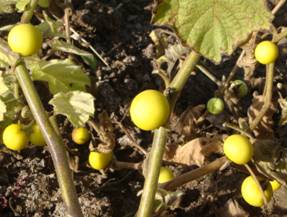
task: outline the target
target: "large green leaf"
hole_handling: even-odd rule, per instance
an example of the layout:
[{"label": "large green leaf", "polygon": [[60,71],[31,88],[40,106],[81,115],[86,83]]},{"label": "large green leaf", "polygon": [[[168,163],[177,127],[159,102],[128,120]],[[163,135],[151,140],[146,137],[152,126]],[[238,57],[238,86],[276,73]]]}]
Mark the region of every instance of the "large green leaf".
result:
[{"label": "large green leaf", "polygon": [[61,114],[67,117],[74,127],[79,127],[84,126],[84,125],[89,119],[89,118],[93,116],[95,111],[94,102],[94,97],[90,94],[85,92],[79,91],[70,91],[72,92],[63,93],[59,93],[54,96],[50,101],[49,103],[54,106],[54,110],[55,114]]},{"label": "large green leaf", "polygon": [[191,47],[207,58],[216,62],[220,62],[222,53],[230,55],[236,47],[247,39],[251,32],[262,29],[266,29],[270,28],[270,22],[273,16],[266,6],[266,2],[263,0],[162,0],[157,9],[153,20],[157,24],[164,24],[172,26],[184,42]]},{"label": "large green leaf", "polygon": [[67,92],[73,90],[85,90],[85,87],[90,85],[90,80],[87,74],[85,74],[81,67],[75,64],[71,60],[68,59],[64,60],[57,60],[43,61],[45,60],[39,61],[33,61],[27,62],[32,72],[32,80],[48,81],[49,88],[52,94],[55,94],[59,92]]}]

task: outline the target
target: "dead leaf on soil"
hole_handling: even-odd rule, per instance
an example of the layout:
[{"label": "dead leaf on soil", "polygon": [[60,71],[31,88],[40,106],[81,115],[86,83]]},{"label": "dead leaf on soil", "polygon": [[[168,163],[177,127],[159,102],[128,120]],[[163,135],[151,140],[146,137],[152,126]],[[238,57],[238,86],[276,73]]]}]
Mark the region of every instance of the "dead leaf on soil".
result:
[{"label": "dead leaf on soil", "polygon": [[191,106],[186,109],[179,117],[175,115],[172,115],[170,123],[170,128],[174,131],[181,135],[183,135],[189,138],[196,132],[198,122],[199,118],[203,115],[205,109],[205,105],[203,104],[202,104],[195,106]]},{"label": "dead leaf on soil", "polygon": [[249,80],[252,76],[255,69],[256,63],[256,61],[254,57],[254,50],[256,46],[256,37],[257,33],[253,33],[247,43],[246,43],[242,46],[241,47],[244,52],[244,54],[242,58],[238,61],[237,65],[242,68],[243,68],[244,72],[244,78],[245,80]]},{"label": "dead leaf on soil", "polygon": [[196,165],[201,166],[205,163],[206,157],[213,153],[217,152],[221,152],[222,148],[222,143],[224,135],[217,135],[219,136],[209,137],[202,137],[194,139],[181,146],[178,147],[172,156],[169,152],[165,157],[169,156],[170,158],[166,160],[170,160],[176,163],[188,165]]},{"label": "dead leaf on soil", "polygon": [[219,211],[220,216],[223,217],[246,217],[250,216],[239,204],[236,200],[230,199],[226,202],[226,203]]},{"label": "dead leaf on soil", "polygon": [[280,98],[278,101],[281,108],[281,115],[279,123],[280,126],[282,126],[286,124],[287,124],[287,100],[281,97]]},{"label": "dead leaf on soil", "polygon": [[[274,137],[273,126],[274,125],[273,116],[277,108],[277,106],[274,101],[271,104],[271,105],[265,114],[262,119],[253,132],[257,139],[258,138],[272,138]],[[258,115],[264,103],[264,96],[262,95],[257,95],[259,96],[254,96],[252,103],[248,110],[248,119],[249,125],[251,124]]]},{"label": "dead leaf on soil", "polygon": [[105,111],[98,115],[98,119],[95,123],[93,127],[96,130],[100,140],[101,140],[101,142],[98,146],[98,150],[105,152],[106,151],[113,150],[113,149],[115,145],[115,141],[114,128],[111,120],[107,112]]}]

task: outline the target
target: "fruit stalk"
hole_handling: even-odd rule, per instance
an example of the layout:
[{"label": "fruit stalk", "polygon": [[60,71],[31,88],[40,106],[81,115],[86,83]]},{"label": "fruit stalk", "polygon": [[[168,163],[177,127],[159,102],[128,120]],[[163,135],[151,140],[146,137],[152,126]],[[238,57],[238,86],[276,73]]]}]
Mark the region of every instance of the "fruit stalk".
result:
[{"label": "fruit stalk", "polygon": [[222,157],[218,159],[217,159],[210,163],[205,166],[196,169],[183,174],[166,183],[162,185],[162,189],[163,188],[167,190],[173,190],[178,187],[187,183],[191,181],[199,178],[216,170],[217,170],[227,162],[227,161],[226,157]]},{"label": "fruit stalk", "polygon": [[36,121],[39,126],[47,144],[52,157],[62,195],[62,197],[67,209],[67,213],[72,217],[83,217],[74,185],[71,171],[69,167],[68,160],[68,156],[61,138],[60,138],[51,125],[45,110],[42,104],[32,81],[31,80],[27,69],[23,63],[20,63],[16,68],[16,75],[25,97],[33,115]]},{"label": "fruit stalk", "polygon": [[25,11],[24,12],[21,17],[21,23],[29,23],[34,13],[34,11],[37,6],[38,0],[31,0],[29,5],[29,9]]},{"label": "fruit stalk", "polygon": [[264,95],[264,103],[259,113],[250,125],[250,129],[253,130],[255,129],[262,119],[270,107],[272,100],[273,79],[274,75],[274,63],[273,63],[266,65],[266,78],[264,90],[263,97]]},{"label": "fruit stalk", "polygon": [[[153,211],[154,199],[158,184],[158,180],[161,164],[162,159],[165,147],[165,144],[167,135],[167,131],[164,127],[160,127],[160,128],[156,130],[154,135],[152,147],[149,155],[149,159],[147,164],[148,170],[147,168],[148,173],[147,173],[144,185],[143,192],[138,210],[137,217],[150,217]],[[177,98],[183,88],[189,77],[191,73],[194,69],[200,58],[200,55],[193,50],[186,58],[182,66],[172,81],[168,88],[172,90],[174,94],[171,98],[169,102],[171,110],[172,111],[175,104]]]}]

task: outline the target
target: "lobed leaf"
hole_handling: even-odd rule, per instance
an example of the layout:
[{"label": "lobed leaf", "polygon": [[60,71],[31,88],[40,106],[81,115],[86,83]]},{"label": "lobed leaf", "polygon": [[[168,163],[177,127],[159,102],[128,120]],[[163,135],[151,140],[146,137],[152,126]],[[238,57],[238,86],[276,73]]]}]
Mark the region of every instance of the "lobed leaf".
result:
[{"label": "lobed leaf", "polygon": [[94,102],[94,97],[90,94],[85,92],[79,91],[69,91],[71,92],[63,93],[59,93],[54,96],[49,102],[52,106],[53,104],[55,114],[60,114],[66,116],[70,122],[71,122],[74,127],[79,127],[84,126],[84,125],[89,119],[89,118],[93,116],[95,111]]},{"label": "lobed leaf", "polygon": [[48,82],[49,88],[52,94],[55,94],[61,92],[66,92],[74,90],[79,90],[83,91],[87,88],[85,87],[90,85],[90,80],[89,76],[85,74],[81,67],[75,64],[69,59],[63,60],[58,60],[54,60],[46,61],[42,60],[38,61],[30,61],[28,64],[32,72],[32,79],[35,80],[44,81]]},{"label": "lobed leaf", "polygon": [[198,52],[207,58],[217,63],[221,61],[221,56],[223,53],[229,55],[234,51],[234,49],[247,39],[252,32],[263,29],[269,29],[270,27],[273,16],[266,6],[266,1],[260,0],[246,1],[242,0],[184,0],[162,0],[157,9],[153,21],[157,24],[172,26],[184,42]]}]

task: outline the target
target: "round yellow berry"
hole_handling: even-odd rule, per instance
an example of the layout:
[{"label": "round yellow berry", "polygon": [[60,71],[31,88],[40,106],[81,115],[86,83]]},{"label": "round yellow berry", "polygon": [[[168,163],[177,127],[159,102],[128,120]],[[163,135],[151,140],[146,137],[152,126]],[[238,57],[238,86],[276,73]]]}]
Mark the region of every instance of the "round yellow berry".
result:
[{"label": "round yellow berry", "polygon": [[163,184],[161,183],[165,183],[172,180],[174,177],[172,170],[167,167],[161,167],[160,170],[159,178],[158,179],[158,183]]},{"label": "round yellow berry", "polygon": [[229,159],[233,162],[237,164],[246,164],[252,158],[253,154],[253,145],[252,145],[247,137],[242,135],[235,134],[226,138],[226,139],[223,146],[224,153],[227,157]]},{"label": "round yellow berry", "polygon": [[46,143],[42,134],[38,125],[36,124],[35,123],[32,127],[32,131],[30,135],[30,142],[34,145],[38,146],[42,146],[46,144]]},{"label": "round yellow berry", "polygon": [[111,162],[113,155],[113,153],[111,152],[103,153],[95,151],[91,151],[89,155],[89,163],[93,169],[98,170],[104,169],[108,167]]},{"label": "round yellow berry", "polygon": [[255,57],[258,62],[262,64],[269,64],[275,62],[278,57],[279,53],[279,52],[278,48],[276,44],[270,41],[262,41],[256,46],[255,51]]},{"label": "round yellow berry", "polygon": [[[264,202],[262,195],[259,188],[256,183],[252,176],[248,176],[250,177],[245,178],[241,186],[241,193],[244,200],[249,204],[256,207],[260,207],[263,206]],[[270,183],[268,182],[267,181],[267,185],[264,189],[263,187],[265,198],[266,196],[267,202],[269,202],[273,194],[273,191]]]},{"label": "round yellow berry", "polygon": [[273,191],[274,191],[278,190],[281,186],[281,184],[276,180],[272,180],[274,181],[270,181],[270,183],[272,187]]},{"label": "round yellow berry", "polygon": [[29,56],[34,54],[38,52],[42,45],[42,35],[40,31],[34,26],[31,24],[18,24],[11,29],[8,35],[8,44],[12,51],[13,51],[22,55],[23,56]]},{"label": "round yellow berry", "polygon": [[88,128],[81,127],[73,129],[72,134],[72,140],[77,144],[83,144],[89,141],[90,139],[90,135],[88,130],[86,129]]},{"label": "round yellow berry", "polygon": [[146,90],[136,95],[131,104],[130,111],[131,120],[134,124],[141,129],[147,131],[156,129],[163,125],[167,122],[170,113],[170,109],[168,101],[164,95],[160,92],[156,90]]},{"label": "round yellow berry", "polygon": [[28,143],[28,138],[26,134],[22,129],[21,125],[19,124],[10,124],[10,125],[6,127],[3,133],[3,142],[6,147],[12,150],[16,151],[20,151],[26,147]]}]

